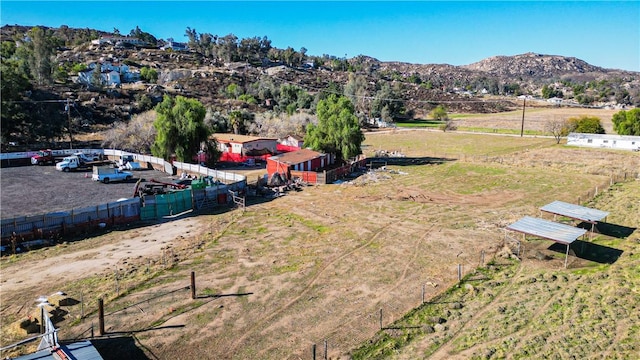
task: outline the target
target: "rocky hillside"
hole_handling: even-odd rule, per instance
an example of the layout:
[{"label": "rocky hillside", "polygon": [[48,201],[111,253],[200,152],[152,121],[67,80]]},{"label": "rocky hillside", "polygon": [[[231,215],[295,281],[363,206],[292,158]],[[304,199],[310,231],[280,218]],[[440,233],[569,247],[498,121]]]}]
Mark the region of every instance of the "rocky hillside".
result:
[{"label": "rocky hillside", "polygon": [[[71,69],[74,65],[109,61],[125,64],[134,72],[139,72],[144,66],[158,72],[158,80],[153,82],[137,81],[99,89],[76,82],[77,73],[70,71],[68,77],[47,86],[34,86],[28,97],[38,102],[72,99],[76,105],[71,116],[80,118],[77,126],[88,129],[127,120],[158,102],[164,94],[177,94],[197,98],[210,109],[224,114],[239,109],[253,114],[274,109],[273,105],[278,103],[277,93],[282,85],[295,85],[313,96],[330,88],[332,92],[343,92],[346,85],[356,77],[364,89],[359,91],[362,101],[359,110],[366,114],[369,99],[375,99],[386,82],[394,90],[397,101],[402,101],[405,109],[402,117],[425,117],[437,104],[445,104],[450,112],[490,113],[510,110],[520,105],[517,95],[541,96],[542,87],[547,86],[562,94],[565,100],[575,105],[606,106],[640,106],[640,73],[600,68],[573,57],[529,53],[513,56],[495,56],[467,66],[455,66],[443,64],[413,64],[397,62],[384,62],[362,55],[345,60],[344,66],[332,67],[330,59],[315,67],[287,65],[284,61],[272,60],[260,63],[226,62],[210,54],[206,56],[195,51],[178,52],[161,50],[158,46],[134,47],[113,46],[108,44],[94,45],[88,39],[111,34],[88,29],[61,29],[51,29],[65,45],[57,49],[55,62],[59,68]],[[28,28],[19,26],[5,26],[0,29],[2,41],[15,42],[19,47]],[[61,123],[66,121],[66,114],[59,109],[43,111],[43,106],[30,106],[30,118],[44,117],[51,118],[51,112],[58,112]],[[241,100],[237,94],[251,95],[256,101]],[[227,92],[230,86],[237,88],[235,97]],[[492,101],[480,101],[492,95]]]},{"label": "rocky hillside", "polygon": [[564,76],[576,74],[593,74],[594,77],[605,75],[613,71],[594,66],[574,57],[570,57],[538,54],[534,53],[527,53],[525,54],[510,56],[494,56],[463,67],[470,70],[484,72],[496,76],[510,78],[521,77],[525,77],[533,79],[547,79],[560,78]]}]

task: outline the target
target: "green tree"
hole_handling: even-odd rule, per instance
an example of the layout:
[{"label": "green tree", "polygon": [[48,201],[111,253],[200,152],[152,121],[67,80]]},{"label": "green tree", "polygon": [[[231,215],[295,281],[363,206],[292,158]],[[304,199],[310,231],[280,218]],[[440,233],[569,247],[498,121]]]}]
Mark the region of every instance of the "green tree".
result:
[{"label": "green tree", "polygon": [[87,69],[87,65],[83,63],[77,63],[73,65],[72,64],[71,71],[72,73],[77,74]]},{"label": "green tree", "polygon": [[434,120],[439,121],[447,121],[448,119],[448,115],[447,111],[445,107],[441,105],[439,105],[431,111],[431,116]]},{"label": "green tree", "polygon": [[568,128],[569,132],[583,133],[604,134],[605,131],[601,124],[600,118],[592,116],[583,115],[583,116],[568,118]]},{"label": "green tree", "polygon": [[151,83],[155,83],[158,79],[158,74],[156,70],[145,66],[141,68],[140,73],[140,77],[144,80]]},{"label": "green tree", "polygon": [[371,115],[374,117],[380,117],[384,120],[390,122],[406,113],[405,105],[400,94],[402,92],[397,88],[395,89],[388,85],[388,83],[384,82],[381,87],[376,93],[375,98],[371,106]]},{"label": "green tree", "polygon": [[53,79],[54,61],[54,57],[56,53],[56,49],[61,41],[53,36],[53,31],[40,27],[34,27],[27,32],[27,39],[24,43],[23,47],[26,53],[27,61],[33,78],[39,86],[52,83]]},{"label": "green tree", "polygon": [[564,96],[563,91],[552,86],[544,85],[541,91],[542,95],[543,98],[547,99],[555,97],[559,98],[563,98]]},{"label": "green tree", "polygon": [[234,110],[229,113],[229,121],[230,125],[233,130],[234,134],[239,134],[242,118],[242,112],[239,110]]},{"label": "green tree", "polygon": [[27,77],[17,62],[6,58],[3,56],[0,65],[0,79],[0,106],[1,122],[0,129],[3,143],[12,139],[18,134],[30,134],[29,118],[25,108],[25,104],[21,102],[26,92],[32,88],[30,83]]},{"label": "green tree", "polygon": [[137,25],[136,28],[131,30],[129,36],[138,38],[139,39],[143,41],[149,45],[153,46],[157,45],[157,40],[152,34],[142,31]]},{"label": "green tree", "polygon": [[365,76],[356,75],[355,73],[349,73],[348,80],[344,87],[344,95],[348,97],[351,100],[355,107],[356,112],[365,113],[367,109],[366,103],[367,93],[367,80]]},{"label": "green tree", "polygon": [[157,117],[153,124],[157,133],[155,141],[152,147],[152,152],[154,156],[161,157],[168,160],[174,153],[179,161],[184,162],[191,161],[201,148],[201,143],[206,143],[211,132],[204,122],[206,111],[205,107],[196,99],[190,99],[180,96],[173,98],[165,94],[162,102],[156,106]]},{"label": "green tree", "polygon": [[230,62],[239,60],[238,47],[238,37],[232,34],[228,34],[218,39],[218,56],[222,58],[226,62]]},{"label": "green tree", "polygon": [[283,51],[282,55],[283,59],[282,60],[289,66],[293,66],[296,56],[296,52],[293,48],[289,47],[288,47]]},{"label": "green tree", "polygon": [[613,115],[612,121],[614,125],[614,130],[620,135],[631,135],[640,136],[640,108],[636,108],[628,111],[623,110]]},{"label": "green tree", "polygon": [[317,104],[316,111],[318,118],[318,125],[308,124],[305,140],[305,145],[317,151],[335,154],[338,159],[345,160],[353,157],[361,153],[361,145],[364,140],[364,136],[359,126],[358,118],[356,117],[353,105],[347,97],[339,96],[333,94],[324,100],[322,100]]},{"label": "green tree", "polygon": [[239,96],[243,94],[243,91],[241,87],[234,83],[231,83],[226,87],[225,94],[227,98],[234,99],[238,98]]}]

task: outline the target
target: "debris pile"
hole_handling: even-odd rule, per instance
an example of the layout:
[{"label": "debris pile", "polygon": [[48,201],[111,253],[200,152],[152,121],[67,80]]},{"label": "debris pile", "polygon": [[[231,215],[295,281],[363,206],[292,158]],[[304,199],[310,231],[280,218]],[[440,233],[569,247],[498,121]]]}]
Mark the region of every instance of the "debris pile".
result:
[{"label": "debris pile", "polygon": [[407,156],[403,153],[399,151],[393,151],[381,150],[383,149],[375,151],[374,157],[381,158],[391,158],[389,157],[396,158],[402,158]]}]

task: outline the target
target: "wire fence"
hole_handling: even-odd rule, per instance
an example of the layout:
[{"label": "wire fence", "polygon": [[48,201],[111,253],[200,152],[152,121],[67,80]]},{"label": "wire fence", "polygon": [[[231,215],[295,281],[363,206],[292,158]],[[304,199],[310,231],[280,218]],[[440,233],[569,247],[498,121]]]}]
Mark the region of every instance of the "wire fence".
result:
[{"label": "wire fence", "polygon": [[[309,353],[311,359],[337,359],[349,357],[349,352],[370,341],[379,330],[394,330],[388,326],[404,316],[410,311],[419,307],[461,281],[466,276],[474,272],[488,262],[499,257],[523,259],[525,248],[521,241],[505,235],[499,247],[493,251],[481,250],[477,255],[477,262],[473,259],[460,258],[461,262],[457,264],[451,264],[448,268],[452,269],[435,283],[432,279],[419,279],[413,283],[413,287],[404,293],[403,297],[397,297],[379,304],[376,310],[366,310],[349,319],[340,326],[338,330],[320,339],[313,339],[309,348],[305,349],[304,353]],[[636,180],[640,174],[636,172],[622,172],[611,175],[609,179],[580,195],[576,198],[578,203],[588,202],[617,183]],[[490,157],[483,157],[484,161],[489,161]]]},{"label": "wire fence", "polygon": [[412,310],[424,305],[428,305],[430,301],[460,282],[467,276],[475,272],[477,268],[486,264],[498,254],[498,249],[483,249],[469,257],[457,259],[459,263],[452,263],[445,268],[450,271],[441,273],[438,278],[418,275],[412,277],[406,281],[407,285],[399,292],[400,296],[394,296],[378,304],[374,308],[368,307],[340,324],[334,331],[321,338],[310,339],[308,348],[303,351],[306,355],[302,358],[321,359],[336,359],[349,358],[349,353],[360,346],[369,342],[379,330],[394,331],[392,324],[403,317]]}]

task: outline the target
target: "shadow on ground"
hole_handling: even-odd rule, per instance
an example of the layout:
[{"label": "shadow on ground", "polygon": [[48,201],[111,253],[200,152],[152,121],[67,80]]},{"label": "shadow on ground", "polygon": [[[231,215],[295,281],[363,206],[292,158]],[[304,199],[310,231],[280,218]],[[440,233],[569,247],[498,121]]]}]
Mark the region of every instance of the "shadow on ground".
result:
[{"label": "shadow on ground", "polygon": [[598,233],[609,236],[619,238],[625,238],[631,235],[637,228],[629,227],[621,225],[602,222],[599,222],[595,227],[595,229]]},{"label": "shadow on ground", "polygon": [[122,336],[118,336],[91,340],[91,342],[104,360],[118,360],[122,359],[137,360],[146,360],[155,359],[147,356],[141,348],[142,346],[133,335],[124,335]]},{"label": "shadow on ground", "polygon": [[[578,258],[603,264],[611,264],[617,261],[620,256],[622,255],[623,251],[618,249],[579,240],[576,240],[571,244],[570,249]],[[566,253],[566,245],[557,243],[555,243],[548,248],[549,250],[564,254]]]},{"label": "shadow on ground", "polygon": [[367,167],[378,168],[384,166],[391,165],[402,166],[425,165],[439,165],[448,162],[458,160],[453,158],[427,157],[374,157],[370,158],[367,158],[366,165]]}]

